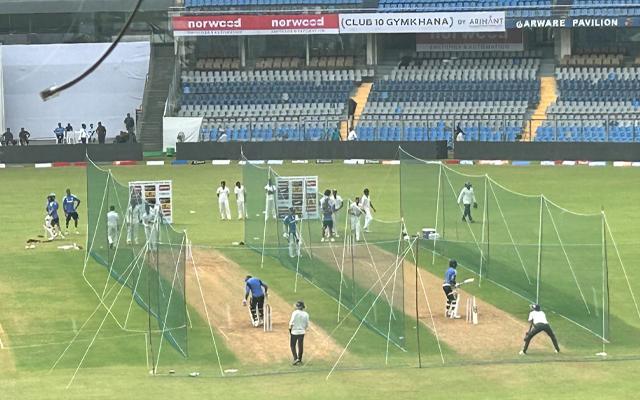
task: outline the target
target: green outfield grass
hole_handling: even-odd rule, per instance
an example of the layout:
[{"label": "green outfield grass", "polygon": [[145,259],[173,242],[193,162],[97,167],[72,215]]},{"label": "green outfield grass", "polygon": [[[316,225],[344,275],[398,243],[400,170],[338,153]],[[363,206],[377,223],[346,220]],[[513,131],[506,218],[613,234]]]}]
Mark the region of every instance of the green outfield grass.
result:
[{"label": "green outfield grass", "polygon": [[[86,199],[86,176],[83,168],[36,169],[12,168],[0,171],[5,190],[0,193],[2,204],[2,261],[0,268],[0,338],[9,350],[0,350],[0,398],[75,398],[156,398],[174,393],[189,398],[204,395],[219,398],[237,398],[263,391],[265,397],[286,396],[296,393],[305,398],[378,398],[392,396],[415,399],[415,391],[436,398],[539,398],[610,398],[633,394],[640,387],[632,375],[640,361],[588,362],[559,361],[542,363],[547,357],[496,365],[452,365],[435,368],[439,359],[432,336],[423,335],[425,370],[411,368],[418,363],[414,356],[392,352],[391,370],[384,365],[384,344],[378,335],[363,327],[352,347],[343,367],[368,367],[361,371],[336,371],[326,383],[327,365],[318,363],[301,373],[248,376],[221,379],[206,323],[191,310],[194,328],[189,332],[191,358],[183,360],[171,349],[162,354],[161,367],[176,369],[176,376],[148,377],[144,344],[147,315],[134,304],[125,331],[99,307],[97,298],[82,276],[84,252],[56,250],[55,245],[43,245],[34,250],[24,251],[24,241],[41,233],[45,195],[54,190],[60,198],[67,186],[82,200]],[[232,246],[232,242],[244,239],[242,222],[232,221],[224,224],[218,221],[215,190],[221,179],[231,185],[242,178],[241,166],[197,166],[155,167],[137,166],[112,168],[117,180],[172,179],[174,183],[174,218],[177,228],[186,230],[195,245],[217,248],[253,274],[258,274],[283,298],[292,302],[303,293],[315,323],[329,330],[335,323],[336,301],[301,280],[298,293],[293,293],[294,272],[280,266],[278,260],[268,257],[262,270],[258,253]],[[578,212],[597,212],[604,206],[634,291],[640,293],[639,217],[636,212],[640,171],[634,168],[542,167],[468,167],[456,168],[466,173],[487,174],[514,191],[535,194],[541,193],[562,206]],[[319,175],[321,187],[337,187],[344,199],[360,194],[364,185],[370,188],[378,219],[393,221],[400,218],[399,166],[365,165],[285,165],[276,167],[281,175]],[[611,267],[609,274],[613,358],[628,354],[637,355],[638,339],[631,336],[640,324],[622,272]],[[524,319],[526,303],[491,285],[471,291]],[[250,375],[292,371],[287,365],[278,365],[265,372],[239,363],[216,332],[223,367],[238,368]],[[113,288],[105,302],[114,301],[113,313],[122,324],[130,304],[130,292],[115,298],[120,286],[110,281],[107,291]],[[105,284],[106,269],[90,261],[86,277],[95,286]],[[103,325],[71,388],[64,390],[99,325]],[[334,339],[344,345],[358,321],[350,318]],[[54,370],[48,371],[95,309],[99,308]],[[86,236],[86,203],[80,206],[81,234],[72,238],[83,246]],[[430,256],[420,265],[441,274],[442,258],[432,265]],[[573,332],[563,320],[551,321],[560,332]],[[561,342],[586,340],[583,335],[560,337]],[[198,380],[183,377],[192,370],[202,371]]]}]

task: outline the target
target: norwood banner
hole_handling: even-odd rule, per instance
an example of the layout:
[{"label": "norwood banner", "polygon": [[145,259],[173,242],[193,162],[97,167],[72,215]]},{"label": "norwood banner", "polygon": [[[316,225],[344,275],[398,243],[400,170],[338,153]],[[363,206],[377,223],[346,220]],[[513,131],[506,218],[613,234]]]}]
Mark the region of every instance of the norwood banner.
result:
[{"label": "norwood banner", "polygon": [[299,15],[208,15],[176,16],[172,18],[173,31],[175,36],[229,36],[252,35],[310,34],[339,34],[338,18],[338,14],[315,14],[311,15],[301,14]]},{"label": "norwood banner", "polygon": [[505,12],[501,11],[494,12],[470,12],[448,13],[370,13],[340,14],[340,34],[359,33],[433,33],[456,32],[505,32]]},{"label": "norwood banner", "polygon": [[524,51],[523,30],[509,30],[505,32],[484,32],[462,33],[448,33],[416,34],[416,51],[420,52],[441,51],[461,52],[488,51]]}]

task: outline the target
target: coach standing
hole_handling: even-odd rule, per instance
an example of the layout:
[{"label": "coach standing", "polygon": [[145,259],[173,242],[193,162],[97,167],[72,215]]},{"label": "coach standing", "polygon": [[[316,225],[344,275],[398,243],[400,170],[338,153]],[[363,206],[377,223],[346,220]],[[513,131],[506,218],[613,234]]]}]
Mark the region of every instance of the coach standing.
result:
[{"label": "coach standing", "polygon": [[96,132],[98,136],[98,141],[100,144],[104,144],[105,143],[106,135],[106,128],[100,123],[102,122],[98,122],[98,125],[96,129]]},{"label": "coach standing", "polygon": [[309,316],[305,309],[305,305],[303,301],[298,301],[295,305],[295,309],[292,314],[289,324],[290,338],[290,346],[293,357],[293,365],[298,366],[302,364],[302,360],[304,347],[304,337],[309,325]]},{"label": "coach standing", "polygon": [[251,299],[249,303],[253,326],[258,327],[264,320],[264,305],[265,297],[267,296],[268,286],[258,278],[247,275],[245,279],[245,296],[242,302],[243,306],[247,306],[247,298],[251,292]]},{"label": "coach standing", "polygon": [[544,331],[551,339],[555,349],[555,353],[559,353],[560,351],[558,343],[554,333],[549,324],[545,314],[541,309],[539,304],[532,304],[530,307],[530,312],[528,320],[530,323],[530,327],[524,339],[524,346],[519,355],[525,355],[529,346],[531,340],[539,333]]}]

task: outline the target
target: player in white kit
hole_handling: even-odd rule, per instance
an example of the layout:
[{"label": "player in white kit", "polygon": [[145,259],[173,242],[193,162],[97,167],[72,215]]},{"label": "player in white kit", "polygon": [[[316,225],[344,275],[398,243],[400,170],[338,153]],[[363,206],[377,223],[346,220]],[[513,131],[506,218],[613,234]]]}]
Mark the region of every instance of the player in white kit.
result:
[{"label": "player in white kit", "polygon": [[340,224],[339,212],[343,207],[344,203],[342,197],[338,193],[338,192],[335,188],[332,192],[331,200],[332,198],[334,205],[334,213],[332,214],[333,222],[333,227],[334,237],[339,237],[339,231],[340,227],[339,222]]},{"label": "player in white kit", "polygon": [[351,202],[348,211],[350,218],[351,230],[355,235],[355,240],[360,242],[361,230],[361,216],[364,212],[360,207],[360,198],[356,197],[354,202]]},{"label": "player in white kit", "polygon": [[244,219],[248,217],[246,210],[245,201],[245,197],[246,195],[244,186],[238,180],[235,185],[234,192],[236,199],[238,214],[238,219]]},{"label": "player in white kit", "polygon": [[152,251],[157,249],[158,238],[159,234],[158,219],[158,212],[152,204],[146,203],[145,206],[145,212],[142,218],[142,222],[144,226],[146,239],[148,244],[148,249]]},{"label": "player in white kit", "polygon": [[116,242],[117,242],[118,238],[119,215],[115,210],[115,206],[110,206],[110,210],[107,214],[108,241],[109,248],[113,249]]},{"label": "player in white kit", "polygon": [[373,220],[372,211],[377,212],[371,201],[369,189],[365,188],[363,192],[363,195],[361,199],[361,207],[363,210],[365,215],[364,224],[363,228],[364,232],[369,232],[369,228],[370,224]]},{"label": "player in white kit", "polygon": [[142,217],[144,213],[144,204],[140,190],[136,188],[132,188],[130,198],[130,200],[125,219],[127,226],[127,244],[132,244],[132,239],[135,244],[139,243],[138,236],[139,229],[142,222]]},{"label": "player in white kit", "polygon": [[276,209],[275,204],[276,188],[273,184],[270,177],[266,186],[265,184],[266,205],[265,214],[265,219],[270,216],[275,219],[276,217]]},{"label": "player in white kit", "polygon": [[222,220],[231,220],[231,214],[229,204],[229,194],[230,192],[228,188],[225,181],[221,181],[221,186],[218,188],[216,193],[218,198],[218,202],[220,215]]}]

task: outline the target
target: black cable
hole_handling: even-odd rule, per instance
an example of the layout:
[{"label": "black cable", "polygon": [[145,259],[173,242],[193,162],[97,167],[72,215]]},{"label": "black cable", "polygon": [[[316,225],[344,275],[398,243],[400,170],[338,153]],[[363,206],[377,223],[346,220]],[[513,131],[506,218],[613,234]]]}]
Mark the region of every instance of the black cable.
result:
[{"label": "black cable", "polygon": [[106,59],[119,43],[136,15],[143,1],[144,0],[138,0],[131,14],[126,21],[123,27],[116,38],[102,56],[90,67],[80,75],[64,84],[59,86],[52,86],[40,92],[40,95],[43,101],[45,101],[54,96],[78,83],[88,76],[101,65],[104,60]]}]

